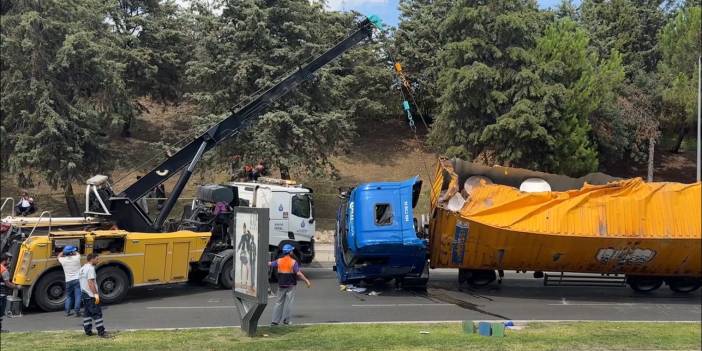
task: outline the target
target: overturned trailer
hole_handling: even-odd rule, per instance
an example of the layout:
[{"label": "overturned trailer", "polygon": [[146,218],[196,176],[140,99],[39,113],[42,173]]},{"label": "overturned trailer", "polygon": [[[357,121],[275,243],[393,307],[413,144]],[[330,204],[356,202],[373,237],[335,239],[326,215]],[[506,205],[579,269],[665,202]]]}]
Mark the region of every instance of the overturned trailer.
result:
[{"label": "overturned trailer", "polygon": [[[538,278],[545,272],[559,272],[559,283],[567,283],[567,278],[576,283],[593,282],[598,276],[605,280],[613,275],[623,277],[623,281],[636,291],[653,291],[665,283],[675,292],[690,292],[700,287],[702,274],[701,253],[701,183],[687,184],[663,182],[647,183],[638,178],[623,180],[598,173],[579,178],[575,178],[506,167],[489,167],[456,159],[440,161],[431,190],[431,214],[429,240],[430,268],[459,268],[459,281],[479,286],[493,282],[504,270],[533,271]],[[581,275],[564,275],[563,272],[588,273],[595,274],[588,278]]]}]

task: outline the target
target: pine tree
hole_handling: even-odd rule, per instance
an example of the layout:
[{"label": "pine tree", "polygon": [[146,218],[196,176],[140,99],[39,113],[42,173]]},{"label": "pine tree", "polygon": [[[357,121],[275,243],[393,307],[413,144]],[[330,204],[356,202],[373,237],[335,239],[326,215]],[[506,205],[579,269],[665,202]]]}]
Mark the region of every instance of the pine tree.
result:
[{"label": "pine tree", "polygon": [[662,59],[658,67],[659,77],[663,87],[662,95],[666,117],[664,121],[677,131],[678,137],[671,151],[678,152],[686,135],[693,127],[695,122],[697,90],[699,71],[697,60],[702,52],[702,29],[701,10],[699,6],[689,6],[679,10],[673,20],[668,23],[662,30],[660,34],[660,43]]},{"label": "pine tree", "polygon": [[[238,102],[245,103],[248,96],[271,86],[280,78],[335,44],[356,27],[354,15],[326,12],[321,4],[302,0],[287,0],[268,3],[263,0],[225,1],[222,15],[197,44],[193,61],[188,64],[187,74],[192,92],[190,96],[210,113],[209,121],[213,122]],[[329,156],[349,145],[353,137],[356,121],[375,118],[390,111],[389,105],[399,106],[399,101],[390,97],[388,89],[380,89],[390,85],[392,77],[389,63],[385,62],[377,46],[366,46],[349,52],[340,59],[320,70],[310,82],[305,83],[274,104],[260,119],[227,145],[232,153],[240,153],[248,161],[264,160],[279,168],[283,177],[287,177],[293,171],[327,174],[334,172]]]},{"label": "pine tree", "polygon": [[73,215],[79,215],[79,210],[73,194],[71,182],[90,175],[109,165],[106,152],[104,131],[114,122],[121,120],[120,106],[128,105],[126,88],[121,77],[126,66],[117,59],[119,55],[116,39],[105,22],[106,8],[99,2],[85,0],[57,1],[19,1],[3,7],[2,20],[2,96],[0,112],[4,131],[2,149],[3,164],[11,172],[25,176],[43,176],[53,188],[61,187],[64,191],[69,209]]}]

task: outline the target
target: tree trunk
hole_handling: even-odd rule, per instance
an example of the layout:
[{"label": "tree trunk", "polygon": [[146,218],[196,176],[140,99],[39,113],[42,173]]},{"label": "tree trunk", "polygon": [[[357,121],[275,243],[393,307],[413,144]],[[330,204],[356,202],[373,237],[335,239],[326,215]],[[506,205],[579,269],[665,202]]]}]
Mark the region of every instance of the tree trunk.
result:
[{"label": "tree trunk", "polygon": [[650,137],[649,139],[648,152],[648,166],[647,181],[649,182],[653,182],[654,160],[654,155],[655,143],[654,138]]},{"label": "tree trunk", "polygon": [[679,153],[680,148],[683,141],[685,137],[689,131],[689,126],[682,127],[678,135],[678,138],[675,144],[671,149],[670,152],[677,153]]},{"label": "tree trunk", "polygon": [[81,216],[80,208],[74,194],[71,183],[69,182],[64,185],[64,194],[66,202],[67,207],[71,217],[77,217]]},{"label": "tree trunk", "polygon": [[132,117],[128,115],[122,127],[121,136],[122,137],[131,137],[131,127]]},{"label": "tree trunk", "polygon": [[280,172],[281,176],[281,179],[286,180],[290,180],[290,176],[289,169],[286,165],[279,165]]}]

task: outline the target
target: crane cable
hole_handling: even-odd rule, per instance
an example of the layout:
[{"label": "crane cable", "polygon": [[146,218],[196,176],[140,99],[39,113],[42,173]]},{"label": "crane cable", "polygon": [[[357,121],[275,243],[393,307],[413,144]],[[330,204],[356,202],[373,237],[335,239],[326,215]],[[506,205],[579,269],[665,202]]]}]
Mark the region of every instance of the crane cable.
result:
[{"label": "crane cable", "polygon": [[[381,39],[383,43],[384,50],[393,64],[393,72],[400,82],[400,94],[402,98],[402,107],[407,117],[409,126],[413,132],[414,138],[418,145],[422,145],[424,144],[420,139],[417,133],[416,126],[411,111],[410,99],[411,100],[416,110],[416,111],[428,133],[431,129],[423,115],[419,106],[412,92],[413,91],[411,83],[404,73],[401,64],[394,56],[388,46],[384,31],[380,31]],[[427,164],[426,160],[422,157],[422,163],[431,185],[430,184],[432,190],[435,179]],[[428,209],[427,213],[431,214],[431,200],[428,204]],[[438,159],[439,155],[434,153],[436,159]]]}]

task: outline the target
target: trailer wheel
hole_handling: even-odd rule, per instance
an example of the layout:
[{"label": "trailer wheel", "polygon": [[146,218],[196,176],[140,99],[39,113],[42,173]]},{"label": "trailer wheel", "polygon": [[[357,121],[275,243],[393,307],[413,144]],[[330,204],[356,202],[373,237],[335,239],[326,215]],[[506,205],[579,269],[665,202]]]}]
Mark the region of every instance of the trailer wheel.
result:
[{"label": "trailer wheel", "polygon": [[670,289],[675,292],[680,293],[689,293],[694,291],[698,289],[702,286],[702,281],[699,279],[684,277],[679,278],[672,278],[666,281]]},{"label": "trailer wheel", "polygon": [[123,300],[127,295],[129,287],[129,280],[127,274],[120,268],[113,266],[109,266],[99,270],[97,274],[97,286],[100,292],[101,301],[107,304],[117,303]]},{"label": "trailer wheel", "polygon": [[471,286],[476,287],[483,287],[488,285],[496,280],[496,274],[494,270],[473,270],[472,275],[468,281]]},{"label": "trailer wheel", "polygon": [[229,259],[222,267],[222,270],[220,278],[220,283],[223,288],[227,289],[231,289],[233,285],[234,278],[233,259]]},{"label": "trailer wheel", "polygon": [[653,291],[659,288],[663,284],[663,280],[658,277],[636,276],[627,276],[627,282],[632,289],[638,292],[644,292],[644,293]]},{"label": "trailer wheel", "polygon": [[42,311],[57,311],[63,309],[65,298],[65,274],[60,270],[56,270],[43,275],[36,285],[33,295],[36,304]]}]

